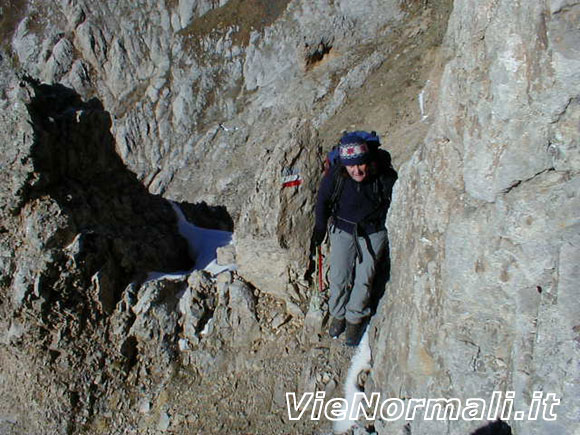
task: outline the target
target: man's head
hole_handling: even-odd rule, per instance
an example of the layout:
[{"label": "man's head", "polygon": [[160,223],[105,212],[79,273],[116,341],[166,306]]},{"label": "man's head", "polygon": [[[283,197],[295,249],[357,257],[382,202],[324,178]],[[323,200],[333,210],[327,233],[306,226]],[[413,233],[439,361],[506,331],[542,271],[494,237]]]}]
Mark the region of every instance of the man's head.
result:
[{"label": "man's head", "polygon": [[352,179],[358,182],[362,182],[368,175],[368,161],[370,156],[368,146],[363,139],[354,135],[347,134],[342,137],[339,148],[340,161],[345,167],[347,172]]}]

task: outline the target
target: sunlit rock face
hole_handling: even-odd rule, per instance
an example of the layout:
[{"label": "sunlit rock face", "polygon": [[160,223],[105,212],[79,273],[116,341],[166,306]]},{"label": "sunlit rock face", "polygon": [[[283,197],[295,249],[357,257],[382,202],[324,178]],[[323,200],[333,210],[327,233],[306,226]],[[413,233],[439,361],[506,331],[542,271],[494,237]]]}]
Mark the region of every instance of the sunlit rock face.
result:
[{"label": "sunlit rock face", "polygon": [[[578,100],[580,84],[578,51],[572,46],[580,34],[569,26],[580,10],[570,2],[559,2],[548,7],[542,2],[530,2],[517,6],[512,2],[483,2],[455,1],[444,45],[453,53],[443,72],[434,119],[426,139],[409,161],[401,165],[394,203],[387,223],[391,230],[392,280],[387,289],[387,298],[375,323],[373,385],[379,391],[399,397],[483,398],[489,402],[494,391],[514,391],[514,409],[526,418],[509,421],[516,433],[565,433],[578,424],[573,397],[578,396],[578,337],[579,217],[578,138],[580,115]],[[474,422],[460,420],[435,423],[418,418],[410,424],[412,433],[466,433],[474,428]],[[527,419],[535,392],[554,393],[560,400],[555,421]],[[394,426],[386,423],[382,428],[387,434]]]},{"label": "sunlit rock face", "polygon": [[[263,416],[276,413],[273,402],[283,411],[283,388],[293,388],[265,369],[272,359],[282,366],[293,355],[304,354],[296,388],[313,388],[321,378],[306,342],[325,340],[315,335],[304,338],[302,326],[314,288],[310,241],[315,197],[325,152],[339,139],[342,130],[377,130],[399,174],[388,222],[392,277],[370,327],[372,366],[365,389],[396,398],[490,398],[494,391],[513,391],[515,411],[527,411],[536,390],[558,396],[557,420],[509,421],[516,433],[567,433],[578,424],[579,304],[579,185],[580,63],[577,1],[438,0],[434,1],[165,1],[42,2],[17,0],[2,8],[0,59],[0,214],[0,285],[2,321],[0,429],[34,433],[46,426],[61,431],[214,427],[177,411],[175,382],[184,367],[223,386],[219,374],[259,371],[268,405],[243,408],[253,431],[300,431],[289,422],[270,427]],[[238,269],[215,277],[192,269],[194,262],[181,235],[170,200],[179,203],[187,218],[200,226],[235,231],[227,256]],[[378,433],[468,433],[482,425],[480,421],[427,421],[419,416],[412,421],[372,422]],[[149,272],[178,273],[178,277],[147,281]],[[228,420],[223,429],[244,428],[240,418]],[[346,371],[332,366],[334,380],[337,384]]]}]

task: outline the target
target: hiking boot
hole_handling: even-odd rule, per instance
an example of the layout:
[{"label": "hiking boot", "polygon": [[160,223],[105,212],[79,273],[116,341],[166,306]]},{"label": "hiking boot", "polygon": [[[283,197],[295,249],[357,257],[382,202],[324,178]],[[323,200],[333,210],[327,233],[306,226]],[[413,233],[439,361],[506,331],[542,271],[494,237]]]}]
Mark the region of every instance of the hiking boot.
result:
[{"label": "hiking boot", "polygon": [[339,337],[344,331],[345,329],[346,323],[345,319],[342,319],[332,318],[332,320],[329,327],[329,336],[335,339]]},{"label": "hiking boot", "polygon": [[355,324],[347,322],[346,326],[345,341],[346,346],[358,346],[364,331],[364,324],[363,322]]}]

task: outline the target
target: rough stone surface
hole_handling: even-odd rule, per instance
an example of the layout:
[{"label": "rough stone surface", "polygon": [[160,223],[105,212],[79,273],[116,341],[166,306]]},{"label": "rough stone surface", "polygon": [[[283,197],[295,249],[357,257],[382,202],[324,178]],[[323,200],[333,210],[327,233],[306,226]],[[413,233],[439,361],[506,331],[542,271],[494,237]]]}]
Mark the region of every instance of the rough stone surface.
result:
[{"label": "rough stone surface", "polygon": [[[570,164],[578,150],[578,57],[570,53],[567,41],[578,37],[577,30],[558,36],[568,21],[578,19],[576,2],[547,11],[543,2],[483,2],[455,1],[446,41],[447,49],[456,54],[446,65],[438,97],[437,114],[425,142],[401,168],[390,219],[393,272],[385,302],[376,318],[372,380],[377,391],[401,397],[491,398],[492,391],[515,391],[515,410],[527,413],[534,390],[555,394],[560,400],[556,421],[509,421],[516,434],[567,433],[578,426],[577,403],[580,355],[577,340],[578,303],[571,301],[578,288],[568,280],[577,273],[579,221],[580,209],[578,164]],[[436,423],[415,419],[408,429],[414,433],[466,433],[478,426],[464,420]],[[397,425],[382,424],[379,432],[392,433]]]},{"label": "rough stone surface", "polygon": [[[139,1],[59,1],[10,0],[0,11],[0,433],[159,432],[319,433],[332,430],[328,420],[288,422],[284,392],[326,391],[338,397],[351,352],[325,336],[324,296],[315,293],[310,245],[314,201],[324,154],[346,128],[377,130],[399,174],[388,222],[391,251],[391,280],[371,324],[372,367],[364,389],[395,398],[488,398],[493,391],[515,391],[515,410],[526,410],[535,390],[560,397],[556,421],[508,421],[515,434],[569,433],[579,426],[579,239],[580,5],[577,0],[376,0],[365,2],[319,0]],[[188,271],[192,265],[168,200],[175,201],[195,225],[234,231],[235,244],[218,255],[221,262],[236,261],[237,270],[214,277],[202,271]],[[468,434],[483,424],[464,421],[435,422],[417,418],[410,422],[372,422],[377,433]],[[164,277],[148,281],[149,272],[174,272]],[[353,433],[364,433],[371,425],[361,421]],[[288,179],[299,180],[299,186],[284,186]]]}]

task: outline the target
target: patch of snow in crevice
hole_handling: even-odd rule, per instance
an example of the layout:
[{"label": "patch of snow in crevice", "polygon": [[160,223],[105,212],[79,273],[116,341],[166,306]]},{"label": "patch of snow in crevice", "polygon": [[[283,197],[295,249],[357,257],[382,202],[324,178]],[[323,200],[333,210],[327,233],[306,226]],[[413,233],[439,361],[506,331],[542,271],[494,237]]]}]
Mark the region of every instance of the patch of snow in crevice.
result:
[{"label": "patch of snow in crevice", "polygon": [[345,433],[357,422],[359,415],[353,415],[353,410],[358,409],[361,399],[361,394],[355,394],[361,392],[358,386],[358,377],[361,372],[371,369],[371,352],[368,335],[368,328],[362,338],[360,343],[357,348],[356,352],[351,360],[351,364],[348,371],[344,386],[344,398],[346,401],[346,409],[343,407],[345,418],[334,422],[333,427],[334,433]]},{"label": "patch of snow in crevice", "polygon": [[233,233],[227,231],[201,228],[191,223],[187,220],[180,207],[175,203],[171,201],[171,206],[176,214],[178,222],[178,231],[181,236],[185,238],[188,244],[188,253],[195,263],[192,269],[188,271],[170,273],[152,272],[148,274],[147,281],[162,279],[178,280],[183,278],[192,272],[198,270],[203,270],[208,272],[214,276],[225,271],[233,271],[237,268],[235,264],[221,265],[217,264],[217,249],[221,247],[234,243]]},{"label": "patch of snow in crevice", "polygon": [[421,116],[421,121],[425,121],[428,117],[428,116],[425,112],[425,90],[429,85],[431,80],[427,80],[426,85],[421,91],[418,96],[418,99]]},{"label": "patch of snow in crevice", "polygon": [[194,270],[194,269],[187,271],[181,271],[169,273],[159,272],[150,272],[147,276],[145,282],[153,281],[158,280],[169,280],[178,281],[182,280]]}]

